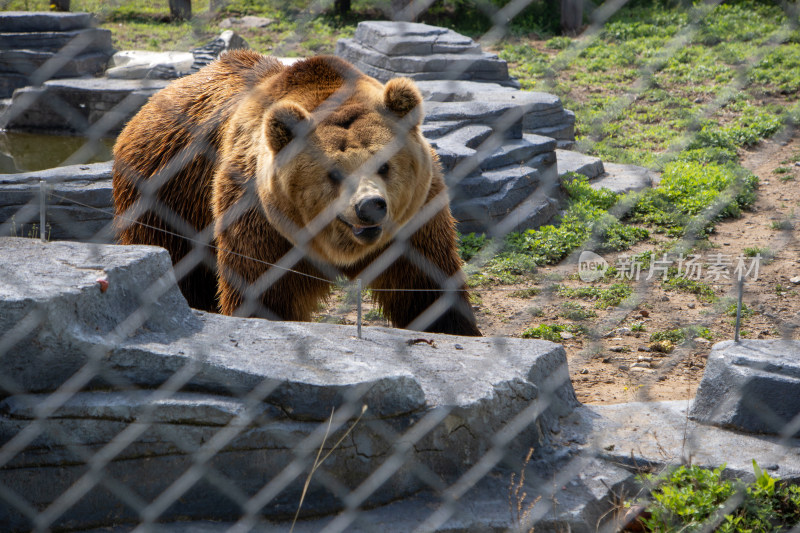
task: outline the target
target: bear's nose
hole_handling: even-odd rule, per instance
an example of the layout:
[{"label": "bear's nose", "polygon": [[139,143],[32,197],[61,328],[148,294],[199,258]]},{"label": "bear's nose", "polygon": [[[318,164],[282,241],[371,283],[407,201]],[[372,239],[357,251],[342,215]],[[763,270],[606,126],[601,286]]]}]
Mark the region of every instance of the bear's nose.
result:
[{"label": "bear's nose", "polygon": [[379,196],[371,196],[363,199],[356,204],[355,209],[356,215],[361,222],[372,225],[379,224],[385,218],[387,211],[387,205],[385,200]]}]

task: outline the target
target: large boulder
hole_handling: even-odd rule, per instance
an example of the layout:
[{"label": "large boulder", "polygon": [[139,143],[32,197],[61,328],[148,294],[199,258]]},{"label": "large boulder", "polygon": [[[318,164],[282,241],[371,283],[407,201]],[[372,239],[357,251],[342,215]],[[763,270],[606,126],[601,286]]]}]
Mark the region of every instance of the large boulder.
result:
[{"label": "large boulder", "polygon": [[[52,527],[73,528],[138,520],[140,515],[91,474],[99,468],[120,484],[135,488],[139,501],[153,502],[173,484],[181,484],[202,458],[200,475],[160,514],[161,519],[233,519],[242,511],[219,476],[236,486],[240,499],[269,493],[256,512],[276,518],[291,516],[300,500],[306,472],[322,442],[328,418],[333,420],[325,449],[333,452],[311,482],[302,512],[314,516],[339,510],[349,493],[368,480],[375,485],[362,498],[365,506],[389,502],[432,486],[445,486],[485,459],[490,449],[522,458],[530,447],[546,455],[559,418],[577,406],[562,346],[543,341],[475,339],[380,328],[365,328],[362,340],[355,336],[355,328],[324,324],[273,322],[216,315],[190,310],[178,289],[167,252],[153,247],[117,246],[2,238],[0,244],[0,365],[4,369],[0,401],[0,447],[17,438],[13,453],[0,457],[0,482],[38,509],[46,508],[79,480],[93,479],[73,504],[52,522]],[[0,520],[11,532],[31,529],[29,519],[15,507],[2,506]],[[364,415],[334,452],[331,448],[364,407]]]},{"label": "large boulder", "polygon": [[16,89],[29,85],[39,85],[50,78],[65,78],[100,75],[113,51],[110,30],[93,28],[93,18],[87,13],[21,12],[0,12],[0,98],[10,97]]},{"label": "large boulder", "polygon": [[691,417],[700,422],[749,432],[775,434],[787,437],[800,437],[800,341],[784,340],[743,340],[739,342],[728,341],[716,344],[708,358],[705,371],[690,412]]}]

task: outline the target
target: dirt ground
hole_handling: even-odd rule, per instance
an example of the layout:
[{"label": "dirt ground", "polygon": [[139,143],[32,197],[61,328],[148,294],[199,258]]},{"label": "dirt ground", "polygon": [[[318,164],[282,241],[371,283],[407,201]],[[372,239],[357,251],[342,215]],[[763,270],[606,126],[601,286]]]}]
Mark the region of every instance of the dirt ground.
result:
[{"label": "dirt ground", "polygon": [[[577,277],[577,253],[558,265],[541,268],[530,281],[516,285],[501,285],[473,290],[479,328],[488,337],[519,337],[525,329],[542,324],[581,324],[588,330],[588,334],[561,334],[578,400],[591,404],[607,404],[634,401],[691,399],[694,395],[713,344],[734,338],[734,319],[728,312],[738,293],[732,266],[728,270],[731,279],[720,278],[718,282],[706,276],[699,279],[710,284],[719,298],[715,303],[704,301],[693,294],[663,289],[657,275],[647,282],[645,271],[636,286],[632,304],[604,310],[594,308],[594,302],[564,298],[553,291],[556,284],[572,287],[587,286]],[[741,335],[745,338],[771,339],[781,337],[796,338],[795,326],[800,323],[800,245],[796,220],[800,199],[800,137],[795,134],[794,138],[779,138],[764,142],[741,155],[741,164],[760,178],[757,204],[740,218],[719,223],[703,249],[695,251],[707,266],[718,253],[734,261],[749,248],[759,247],[767,257],[760,261],[758,276],[751,272],[744,285],[743,302],[753,312],[742,320]],[[651,350],[650,334],[692,325],[707,327],[711,333],[711,341],[699,337],[677,346],[669,354]],[[354,297],[339,290],[316,319],[351,324],[356,320]],[[667,238],[655,234],[653,238],[622,254],[605,254],[604,258],[612,266],[620,255],[629,256],[650,250],[656,253]],[[565,303],[598,313],[596,317],[577,321],[564,318]],[[363,308],[366,325],[387,325],[365,297]],[[518,290],[533,288],[536,295],[527,297]],[[752,265],[748,257],[745,266]]]}]

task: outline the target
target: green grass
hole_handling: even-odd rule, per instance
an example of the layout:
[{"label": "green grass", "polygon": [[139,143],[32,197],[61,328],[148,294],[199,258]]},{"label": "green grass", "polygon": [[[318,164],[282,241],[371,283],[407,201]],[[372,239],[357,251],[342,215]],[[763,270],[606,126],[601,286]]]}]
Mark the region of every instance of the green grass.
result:
[{"label": "green grass", "polygon": [[[645,506],[649,516],[642,521],[647,531],[668,532],[676,531],[691,532],[706,531],[709,524],[719,523],[714,531],[728,533],[785,531],[800,523],[800,486],[787,484],[771,476],[754,462],[755,481],[748,483],[724,475],[725,465],[712,470],[695,465],[681,466],[661,476],[647,475],[640,478],[647,485],[654,487],[651,492],[652,501]],[[740,500],[739,504],[726,514],[723,510],[728,502]]]},{"label": "green grass", "polygon": [[624,300],[632,295],[633,290],[630,286],[623,283],[615,283],[607,287],[594,286],[588,286],[573,288],[559,285],[556,290],[558,295],[565,298],[578,298],[596,302],[595,307],[603,309],[620,305]]},{"label": "green grass", "polygon": [[650,336],[650,342],[655,342],[668,341],[676,345],[682,344],[683,342],[699,337],[711,340],[712,336],[709,328],[698,326],[687,326],[687,327],[671,329],[652,333]]},{"label": "green grass", "polygon": [[552,342],[562,343],[561,332],[570,333],[576,335],[584,332],[583,328],[579,326],[569,324],[565,325],[556,324],[552,325],[541,324],[535,327],[531,327],[523,331],[522,338],[530,338],[548,340]]},{"label": "green grass", "polygon": [[562,304],[563,311],[560,315],[564,318],[575,321],[581,321],[597,317],[597,313],[593,309],[588,309],[575,302],[567,301]]}]

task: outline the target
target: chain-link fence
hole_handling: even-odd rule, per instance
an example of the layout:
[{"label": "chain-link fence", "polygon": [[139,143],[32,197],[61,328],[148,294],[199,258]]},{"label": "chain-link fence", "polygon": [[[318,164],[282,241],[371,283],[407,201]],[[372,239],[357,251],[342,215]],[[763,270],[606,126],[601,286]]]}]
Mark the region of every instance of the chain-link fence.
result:
[{"label": "chain-link fence", "polygon": [[[687,21],[652,48],[620,94],[584,125],[551,94],[522,91],[502,60],[485,50],[516,39],[510,25],[532,2],[515,0],[500,7],[482,6],[492,27],[475,40],[442,28],[399,22],[365,22],[336,48],[340,57],[285,62],[237,49],[189,77],[162,65],[138,80],[72,78],[77,62],[101,73],[110,38],[76,13],[48,19],[0,13],[0,39],[8,93],[0,123],[9,130],[42,127],[80,132],[85,138],[58,169],[0,176],[0,369],[0,521],[3,530],[240,531],[614,531],[646,521],[653,480],[636,477],[686,464],[726,465],[729,476],[766,479],[761,469],[793,483],[800,477],[800,350],[795,342],[797,245],[793,214],[778,218],[765,238],[744,219],[726,234],[739,236],[734,246],[708,238],[713,225],[754,205],[757,212],[791,213],[797,142],[791,118],[760,136],[773,138],[750,170],[785,189],[762,189],[736,161],[748,154],[741,142],[729,160],[703,160],[697,140],[712,138],[716,158],[726,146],[703,122],[741,104],[756,68],[797,33],[797,6],[782,4],[783,17],[757,47],[739,50],[721,90],[709,91],[669,142],[662,160],[699,163],[695,186],[640,168],[580,158],[569,149],[592,150],[628,110],[646,101],[661,71],[702,36],[720,1],[687,8]],[[594,8],[582,33],[556,54],[535,88],[556,91],[589,48],[610,40],[610,22],[626,4],[612,1]],[[738,489],[722,496],[699,526],[713,531],[750,496]],[[798,497],[770,515],[788,530],[798,524]],[[607,245],[620,228],[640,228],[638,241],[616,249]],[[117,137],[114,163],[87,164],[109,145],[108,136]],[[432,5],[413,1],[394,14],[406,22]],[[231,43],[228,37],[194,50],[195,63]],[[310,22],[331,5],[313,2],[300,17]],[[286,42],[313,38],[305,28]]]}]

